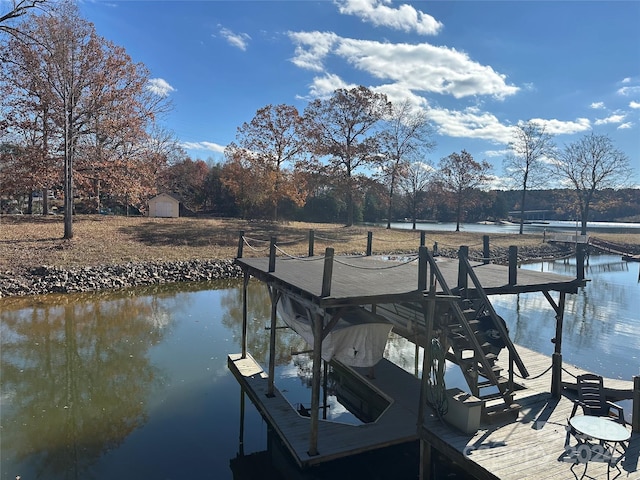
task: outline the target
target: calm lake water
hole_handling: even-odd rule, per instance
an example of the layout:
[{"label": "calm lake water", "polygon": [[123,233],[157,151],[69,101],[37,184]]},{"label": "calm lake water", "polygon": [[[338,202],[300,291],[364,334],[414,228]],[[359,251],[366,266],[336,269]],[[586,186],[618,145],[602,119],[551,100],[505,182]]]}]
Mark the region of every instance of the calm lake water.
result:
[{"label": "calm lake water", "polygon": [[[232,460],[238,455],[242,430],[245,455],[266,450],[267,427],[248,399],[245,403],[241,430],[241,390],[227,367],[227,354],[240,352],[242,294],[238,281],[201,285],[181,285],[92,294],[0,299],[1,362],[0,367],[0,479],[39,479],[183,479],[187,478],[248,479],[256,474],[241,472]],[[587,274],[591,281],[576,295],[568,296],[564,325],[563,360],[610,377],[630,378],[640,373],[639,263],[626,263],[614,256],[591,256]],[[504,317],[515,342],[550,355],[555,328],[554,313],[542,294],[491,297],[497,312]],[[308,403],[309,360],[305,355],[290,355],[308,348],[299,337],[287,330],[278,330],[277,383],[292,403]],[[265,287],[256,282],[250,284],[249,319],[249,351],[265,366],[268,349],[269,302]],[[411,372],[415,367],[415,349],[396,337],[388,343],[387,356]],[[574,262],[557,261],[526,265],[522,267],[575,275]],[[330,418],[353,423],[358,421],[330,397]],[[261,478],[276,478],[267,463],[259,465]],[[455,371],[447,375],[456,383]]]}]

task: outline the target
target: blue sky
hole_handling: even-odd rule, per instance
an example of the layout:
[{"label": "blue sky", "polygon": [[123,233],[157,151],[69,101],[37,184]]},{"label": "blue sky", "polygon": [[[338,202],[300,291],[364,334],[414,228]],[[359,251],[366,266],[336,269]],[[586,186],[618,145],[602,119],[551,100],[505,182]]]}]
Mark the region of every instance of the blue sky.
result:
[{"label": "blue sky", "polygon": [[485,159],[494,165],[494,175],[502,175],[502,161],[514,124],[532,119],[543,122],[560,147],[591,132],[610,135],[616,146],[627,154],[635,170],[634,183],[640,184],[640,1],[447,1],[393,2],[384,0],[262,1],[104,1],[81,2],[81,14],[94,24],[100,35],[125,48],[134,61],[147,65],[157,92],[170,98],[174,108],[162,122],[174,132],[192,158],[223,160],[223,148],[235,138],[238,126],[251,120],[258,109],[269,104],[290,104],[302,111],[311,99],[329,96],[334,89],[362,85],[387,94],[391,101],[407,99],[426,110],[436,132],[437,148],[427,156],[434,163],[446,155],[465,149],[477,160]]}]

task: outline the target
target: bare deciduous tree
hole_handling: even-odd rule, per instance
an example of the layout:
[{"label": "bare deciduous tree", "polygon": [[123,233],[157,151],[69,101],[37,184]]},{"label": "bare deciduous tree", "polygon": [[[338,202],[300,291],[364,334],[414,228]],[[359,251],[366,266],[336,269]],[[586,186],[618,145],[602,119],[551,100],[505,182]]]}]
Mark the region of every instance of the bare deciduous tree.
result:
[{"label": "bare deciduous tree", "polygon": [[453,195],[456,209],[456,231],[460,231],[460,225],[463,206],[467,205],[472,200],[472,196],[469,195],[470,191],[484,185],[488,180],[488,173],[492,166],[486,161],[478,162],[466,151],[462,149],[461,153],[454,153],[440,160],[438,175],[438,179],[445,191],[449,192]]},{"label": "bare deciduous tree", "polygon": [[509,145],[511,152],[505,159],[504,164],[505,169],[512,182],[515,189],[521,190],[519,234],[523,234],[523,229],[527,190],[542,185],[546,169],[541,165],[541,161],[546,158],[553,158],[555,154],[555,148],[552,135],[546,132],[544,127],[533,121],[528,121],[514,126],[514,139]]},{"label": "bare deciduous tree", "polygon": [[614,189],[626,186],[631,175],[631,166],[627,156],[615,147],[611,139],[606,135],[599,135],[592,133],[565,147],[554,166],[554,170],[557,175],[568,182],[573,187],[577,206],[580,214],[581,226],[581,234],[586,235],[591,204],[597,191],[609,188]]},{"label": "bare deciduous tree", "polygon": [[382,179],[387,188],[387,229],[391,228],[392,203],[397,183],[412,173],[409,169],[412,161],[416,161],[434,148],[435,143],[432,139],[433,132],[424,110],[418,110],[407,100],[406,100],[398,104],[392,105],[390,113],[386,119],[386,126],[380,135],[381,151],[381,163]]},{"label": "bare deciduous tree", "polygon": [[427,163],[419,161],[415,162],[409,164],[406,170],[406,174],[399,179],[399,186],[401,191],[404,195],[408,208],[412,216],[412,227],[415,231],[416,227],[418,206],[422,197],[432,179],[434,171],[433,167]]}]

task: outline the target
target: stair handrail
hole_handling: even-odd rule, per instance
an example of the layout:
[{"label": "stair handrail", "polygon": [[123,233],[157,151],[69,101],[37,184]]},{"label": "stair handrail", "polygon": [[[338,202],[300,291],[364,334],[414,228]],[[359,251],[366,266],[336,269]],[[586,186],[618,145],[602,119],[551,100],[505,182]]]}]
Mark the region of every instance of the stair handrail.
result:
[{"label": "stair handrail", "polygon": [[480,297],[500,335],[504,338],[505,344],[509,351],[511,357],[516,364],[523,378],[527,378],[529,374],[522,360],[509,336],[504,324],[499,318],[480,282],[467,257],[461,254],[459,260],[462,262],[467,274],[476,288],[476,292]]}]

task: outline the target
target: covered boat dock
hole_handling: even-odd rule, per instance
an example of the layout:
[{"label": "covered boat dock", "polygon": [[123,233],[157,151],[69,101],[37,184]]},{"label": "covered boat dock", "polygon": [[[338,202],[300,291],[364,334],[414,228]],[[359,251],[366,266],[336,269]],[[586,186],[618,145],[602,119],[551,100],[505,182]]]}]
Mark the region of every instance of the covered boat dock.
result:
[{"label": "covered boat dock", "polygon": [[[430,386],[427,375],[417,378],[384,358],[375,365],[375,377],[370,379],[364,367],[350,367],[353,378],[389,401],[389,406],[376,421],[357,426],[339,424],[322,420],[320,398],[323,356],[323,341],[350,309],[357,308],[388,318],[397,333],[420,345],[428,345],[429,340],[440,333],[438,319],[443,304],[448,312],[454,312],[462,325],[454,334],[461,337],[474,336],[464,317],[464,302],[480,304],[495,317],[487,298],[491,295],[541,292],[556,311],[556,337],[551,371],[545,378],[546,388],[538,382],[534,388],[514,389],[513,374],[517,367],[523,377],[529,376],[525,362],[508,339],[509,359],[498,369],[490,353],[475,365],[477,380],[479,371],[501,388],[497,399],[506,403],[504,411],[514,413],[530,405],[526,399],[535,396],[559,403],[563,397],[562,370],[562,322],[566,295],[575,293],[585,280],[555,274],[518,269],[515,261],[507,266],[468,261],[466,247],[461,247],[458,259],[434,258],[423,245],[416,255],[397,258],[366,256],[334,256],[332,248],[327,248],[324,256],[296,257],[276,257],[276,247],[272,242],[269,257],[242,258],[240,253],[235,261],[244,271],[243,333],[241,353],[229,355],[229,367],[260,412],[277,434],[301,468],[375,449],[419,439],[422,443],[423,465],[427,464],[432,446],[456,462],[469,462],[468,471],[482,478],[524,478],[520,476],[496,476],[475,461],[481,454],[469,455],[468,442],[478,446],[483,441],[461,434],[442,421],[428,407],[425,397]],[[292,299],[306,310],[312,333],[312,379],[309,417],[302,416],[282,395],[274,385],[276,332],[278,303],[283,296]],[[268,368],[265,372],[247,350],[247,286],[251,276],[265,283],[269,289],[271,301],[270,351]],[[490,423],[516,426],[519,422],[509,415],[496,417]],[[418,318],[415,324],[397,323],[408,309]],[[430,348],[425,348],[422,372],[428,371],[431,358]],[[474,337],[466,348],[480,351],[479,341]],[[503,369],[508,372],[508,378],[492,373]],[[421,470],[421,478],[429,478],[429,472]],[[568,465],[559,463],[568,471]]]}]

